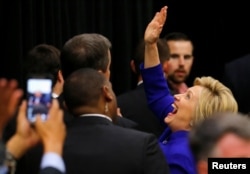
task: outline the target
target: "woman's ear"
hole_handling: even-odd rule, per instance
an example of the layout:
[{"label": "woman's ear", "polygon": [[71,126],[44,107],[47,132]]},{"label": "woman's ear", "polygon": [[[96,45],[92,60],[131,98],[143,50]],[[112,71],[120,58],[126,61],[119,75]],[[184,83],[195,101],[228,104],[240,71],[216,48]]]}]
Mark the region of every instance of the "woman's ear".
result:
[{"label": "woman's ear", "polygon": [[191,122],[189,123],[190,127],[193,127],[193,121],[189,121]]}]

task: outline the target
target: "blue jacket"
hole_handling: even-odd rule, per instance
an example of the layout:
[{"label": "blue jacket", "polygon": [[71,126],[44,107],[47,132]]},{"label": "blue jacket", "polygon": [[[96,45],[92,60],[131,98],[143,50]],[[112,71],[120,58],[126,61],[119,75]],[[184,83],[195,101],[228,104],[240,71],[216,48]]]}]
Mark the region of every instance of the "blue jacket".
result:
[{"label": "blue jacket", "polygon": [[[168,162],[170,169],[171,174],[196,174],[196,166],[195,161],[190,148],[189,145],[188,135],[188,131],[181,131],[171,132],[170,128],[167,127],[159,139],[159,142],[163,152]],[[168,114],[168,113],[173,111],[172,103],[174,102],[174,98],[171,94],[163,74],[162,66],[160,64],[154,67],[144,69],[144,65],[142,63],[141,67],[141,72],[143,79],[144,87],[146,94],[148,102],[149,107],[154,113],[157,117],[163,124],[165,118]]]}]

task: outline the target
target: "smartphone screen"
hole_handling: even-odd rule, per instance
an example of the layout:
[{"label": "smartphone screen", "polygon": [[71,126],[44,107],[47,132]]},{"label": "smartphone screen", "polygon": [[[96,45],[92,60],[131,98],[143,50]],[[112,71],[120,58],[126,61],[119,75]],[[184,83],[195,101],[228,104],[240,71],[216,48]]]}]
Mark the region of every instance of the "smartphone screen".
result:
[{"label": "smartphone screen", "polygon": [[38,115],[40,115],[43,121],[44,120],[45,121],[46,120],[48,115],[48,111],[51,105],[52,97],[51,98],[52,88],[52,81],[51,79],[41,78],[31,78],[27,79],[27,116],[28,120],[32,123],[35,122],[37,114]]}]

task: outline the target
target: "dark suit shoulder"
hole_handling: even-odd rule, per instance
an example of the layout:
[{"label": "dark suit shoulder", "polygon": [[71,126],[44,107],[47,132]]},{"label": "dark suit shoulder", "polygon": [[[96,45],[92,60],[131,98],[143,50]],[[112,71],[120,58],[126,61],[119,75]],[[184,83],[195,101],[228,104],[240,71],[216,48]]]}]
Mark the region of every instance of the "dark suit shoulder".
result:
[{"label": "dark suit shoulder", "polygon": [[227,63],[226,64],[225,66],[227,67],[236,68],[237,65],[245,66],[249,67],[250,61],[250,54],[247,54],[243,56],[235,59]]},{"label": "dark suit shoulder", "polygon": [[[151,137],[151,136],[155,137],[153,134],[144,132],[134,129],[123,127],[119,125],[114,124],[106,118],[98,117],[92,116],[94,117],[76,117],[72,123],[68,128],[68,134],[74,134],[75,131],[80,132],[82,133],[76,136],[86,136],[85,132],[90,132],[94,135],[95,135],[99,136],[98,132],[102,132],[102,136],[106,135],[112,137],[121,137],[119,138],[122,142],[122,138],[124,140],[132,138],[141,139],[139,138]],[[126,118],[120,117],[119,117],[122,121]],[[92,128],[95,127],[95,129]]]},{"label": "dark suit shoulder", "polygon": [[224,71],[221,82],[231,90],[238,104],[238,111],[243,113],[245,114],[249,114],[250,110],[249,109],[249,99],[250,95],[249,91],[250,83],[248,77],[250,74],[250,54],[247,54],[232,61],[225,64]]},{"label": "dark suit shoulder", "polygon": [[114,124],[122,127],[127,128],[138,129],[138,124],[135,122],[131,120],[124,117],[117,116],[116,121],[115,119]]},{"label": "dark suit shoulder", "polygon": [[154,137],[156,138],[154,134],[145,132],[143,131],[138,130],[134,129],[130,129],[115,125],[114,124],[115,129],[118,129],[119,134],[121,133],[128,134],[132,134],[130,135],[134,134],[135,136],[146,137]]},{"label": "dark suit shoulder", "polygon": [[141,96],[145,96],[145,92],[143,86],[144,85],[142,85],[138,86],[138,87],[134,89],[121,94],[118,96],[117,95],[117,100],[118,104],[123,101],[126,100],[131,100],[132,98],[137,99],[139,99],[136,97]]}]

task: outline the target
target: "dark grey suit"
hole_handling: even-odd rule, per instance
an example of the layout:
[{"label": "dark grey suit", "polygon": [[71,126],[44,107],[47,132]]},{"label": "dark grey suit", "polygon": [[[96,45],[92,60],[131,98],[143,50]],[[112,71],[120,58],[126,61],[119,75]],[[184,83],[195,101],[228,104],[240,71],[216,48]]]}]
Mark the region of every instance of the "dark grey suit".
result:
[{"label": "dark grey suit", "polygon": [[[17,167],[16,174],[20,174],[24,173],[27,174],[31,174],[38,173],[40,169],[40,165],[41,159],[43,152],[43,146],[40,144],[36,146],[28,151],[19,161]],[[64,111],[64,121],[67,127],[70,125],[71,125],[72,120],[74,120],[75,119],[73,115],[68,112],[68,111],[64,109],[63,103],[63,97],[61,96],[58,98],[60,106]],[[122,117],[117,117],[116,124],[122,127],[133,128],[133,129],[137,128],[137,124],[130,120]]]},{"label": "dark grey suit", "polygon": [[67,173],[74,174],[84,173],[91,174],[98,174],[102,173],[107,174],[165,174],[169,173],[167,163],[159,146],[156,137],[152,134],[142,132],[117,126],[107,119],[101,117],[91,116],[89,117],[80,117],[73,120],[68,128],[63,155],[66,166]]}]

